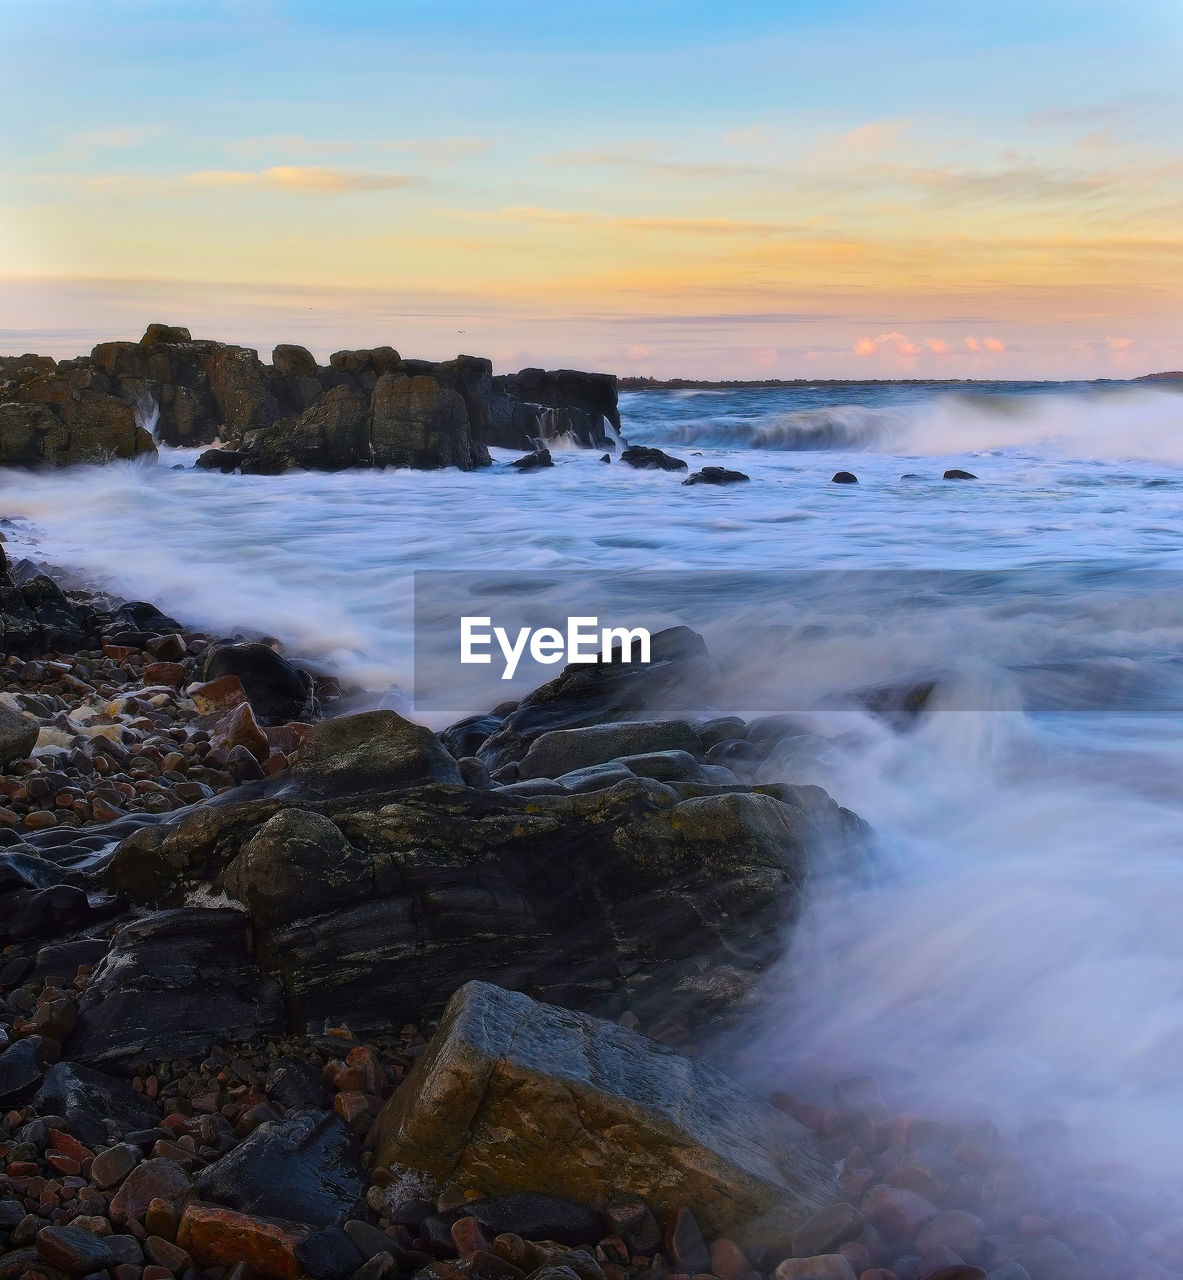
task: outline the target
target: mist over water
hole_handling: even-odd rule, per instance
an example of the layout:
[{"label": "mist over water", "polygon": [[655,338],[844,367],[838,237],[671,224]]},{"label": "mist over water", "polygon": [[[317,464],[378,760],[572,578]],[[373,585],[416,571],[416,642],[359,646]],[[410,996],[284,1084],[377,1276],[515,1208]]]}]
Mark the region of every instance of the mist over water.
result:
[{"label": "mist over water", "polygon": [[[618,581],[619,602],[642,609],[635,573],[711,570],[716,585],[694,619],[724,668],[724,684],[704,713],[792,714],[800,726],[766,776],[820,784],[876,828],[876,862],[855,880],[820,878],[775,988],[757,1054],[773,1061],[768,1084],[831,1082],[842,1069],[875,1069],[904,1096],[937,1106],[967,1101],[1013,1122],[1052,1112],[1072,1121],[1098,1153],[1132,1158],[1153,1174],[1183,1173],[1183,929],[1183,789],[1178,775],[1183,729],[1183,397],[1162,389],[1004,388],[991,395],[870,386],[861,388],[623,396],[625,437],[749,473],[753,483],[718,490],[564,451],[546,473],[363,473],[238,477],[169,468],[193,455],[63,474],[0,478],[0,514],[29,521],[8,530],[10,556],[42,557],[213,631],[276,634],[294,654],[325,661],[377,692],[411,686],[412,572],[417,569],[532,570],[561,614],[582,611],[581,580]],[[833,703],[837,695],[936,675],[939,689],[917,719],[903,723]],[[639,625],[681,620],[677,600],[647,601]],[[953,465],[977,473],[977,484],[941,481]],[[855,470],[859,486],[829,485],[838,468]]]}]

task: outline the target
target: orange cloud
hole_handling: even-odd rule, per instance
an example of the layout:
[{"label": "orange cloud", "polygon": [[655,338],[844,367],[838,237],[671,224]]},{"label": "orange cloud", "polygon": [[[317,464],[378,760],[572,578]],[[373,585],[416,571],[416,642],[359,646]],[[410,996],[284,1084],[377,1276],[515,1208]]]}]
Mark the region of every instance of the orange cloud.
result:
[{"label": "orange cloud", "polygon": [[931,351],[936,354],[941,355],[947,354],[949,350],[949,344],[943,340],[932,338],[928,338],[925,343]]},{"label": "orange cloud", "polygon": [[983,344],[986,350],[992,353],[1000,354],[1005,352],[1007,348],[1004,342],[992,337],[987,337],[983,339]]},{"label": "orange cloud", "polygon": [[1130,338],[1120,337],[1107,337],[1106,342],[1109,348],[1114,351],[1124,351],[1128,350],[1134,346],[1134,340]]},{"label": "orange cloud", "polygon": [[978,339],[972,336],[967,336],[964,341],[968,350],[972,352],[978,352],[981,348],[981,344],[979,343]]}]

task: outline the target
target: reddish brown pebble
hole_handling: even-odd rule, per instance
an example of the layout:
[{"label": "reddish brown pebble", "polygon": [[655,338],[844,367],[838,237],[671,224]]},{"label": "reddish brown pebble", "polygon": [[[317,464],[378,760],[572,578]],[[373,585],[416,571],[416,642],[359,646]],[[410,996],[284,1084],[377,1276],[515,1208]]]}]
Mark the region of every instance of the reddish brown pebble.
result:
[{"label": "reddish brown pebble", "polygon": [[295,1254],[295,1249],[308,1231],[302,1225],[275,1219],[254,1218],[215,1205],[194,1201],[186,1206],[178,1232],[177,1244],[201,1267],[230,1266],[242,1263],[264,1275],[280,1280],[298,1280],[304,1271]]}]

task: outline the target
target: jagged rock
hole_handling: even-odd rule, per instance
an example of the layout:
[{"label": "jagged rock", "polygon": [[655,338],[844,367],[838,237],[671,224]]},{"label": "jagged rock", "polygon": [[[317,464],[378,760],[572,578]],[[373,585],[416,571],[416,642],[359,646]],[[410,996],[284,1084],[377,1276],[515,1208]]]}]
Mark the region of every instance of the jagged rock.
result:
[{"label": "jagged rock", "polygon": [[714,485],[725,485],[741,482],[750,481],[750,477],[744,473],[722,467],[708,466],[690,475],[687,479],[683,481],[683,485],[707,484]]},{"label": "jagged rock", "polygon": [[236,676],[241,683],[253,711],[263,722],[305,720],[315,715],[317,710],[313,681],[307,673],[297,668],[269,646],[261,643],[219,643],[207,649],[200,658],[200,679],[210,681],[226,676]]},{"label": "jagged rock", "polygon": [[545,1187],[552,1193],[601,1208],[620,1187],[627,1187],[667,1218],[688,1202],[709,1232],[787,1250],[794,1227],[838,1195],[831,1168],[803,1127],[747,1093],[720,1072],[625,1029],[480,982],[470,982],[451,999],[438,1032],[374,1127],[377,1162],[425,1171],[446,1191],[478,1186],[492,1195]]},{"label": "jagged rock", "polygon": [[552,411],[539,414],[538,428],[532,434],[545,440],[566,437],[576,444],[588,448],[616,448],[616,439],[605,431],[605,422],[619,434],[621,426],[618,407],[617,379],[612,375],[567,370],[547,371],[531,368],[515,374],[493,379],[493,390],[505,392],[513,400]]},{"label": "jagged rock", "polygon": [[151,1099],[133,1090],[124,1082],[80,1063],[59,1061],[49,1068],[36,1096],[35,1103],[42,1113],[60,1116],[64,1121],[63,1128],[86,1146],[109,1142],[112,1134],[120,1138],[126,1133],[153,1128],[159,1124],[161,1116],[159,1106]]},{"label": "jagged rock", "polygon": [[309,1234],[307,1226],[284,1219],[257,1218],[218,1206],[192,1201],[186,1205],[178,1228],[177,1243],[188,1252],[198,1264],[207,1267],[223,1267],[228,1274],[242,1262],[250,1267],[251,1273],[280,1280],[299,1280],[306,1272],[296,1256],[296,1249]]},{"label": "jagged rock", "polygon": [[340,1225],[350,1217],[365,1195],[368,1181],[361,1168],[357,1138],[336,1113],[307,1110],[259,1126],[242,1143],[200,1173],[196,1184],[199,1197],[247,1214],[274,1217],[282,1216],[314,1226]]},{"label": "jagged rock", "polygon": [[465,471],[490,463],[487,448],[470,438],[466,408],[459,392],[442,386],[429,375],[384,374],[375,385],[371,400],[371,445],[374,465],[423,468],[455,466]]},{"label": "jagged rock", "polygon": [[509,465],[521,471],[526,471],[555,466],[549,448],[539,448],[530,453],[511,461]]},{"label": "jagged rock", "polygon": [[688,464],[683,460],[672,456],[657,448],[641,446],[630,446],[622,451],[620,460],[637,469],[656,469],[666,471],[688,470]]},{"label": "jagged rock", "polygon": [[368,397],[346,384],[342,384],[330,389],[303,409],[297,417],[279,421],[251,438],[247,455],[240,464],[244,473],[277,474],[293,468],[332,471],[373,465]]},{"label": "jagged rock", "polygon": [[248,958],[246,946],[247,914],[230,908],[191,908],[162,912],[123,927],[79,1002],[79,1021],[69,1041],[69,1058],[126,1071],[149,1059],[201,1057],[217,1039],[241,1039],[278,1030],[285,1022],[281,994],[276,982],[260,974]]}]

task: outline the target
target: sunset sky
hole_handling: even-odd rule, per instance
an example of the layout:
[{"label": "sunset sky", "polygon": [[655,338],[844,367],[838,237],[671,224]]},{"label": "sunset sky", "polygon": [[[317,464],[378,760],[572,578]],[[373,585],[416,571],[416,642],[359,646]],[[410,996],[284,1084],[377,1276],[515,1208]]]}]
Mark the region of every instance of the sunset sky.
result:
[{"label": "sunset sky", "polygon": [[0,7],[0,352],[80,353],[102,338],[137,336],[151,319],[268,350],[278,340],[302,342],[323,358],[336,348],[389,342],[408,355],[488,354],[500,371],[538,363],[690,377],[1118,377],[1183,366],[1183,5],[991,0],[990,4],[607,0],[592,5],[520,0],[365,3],[4,0]]}]

